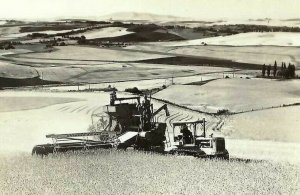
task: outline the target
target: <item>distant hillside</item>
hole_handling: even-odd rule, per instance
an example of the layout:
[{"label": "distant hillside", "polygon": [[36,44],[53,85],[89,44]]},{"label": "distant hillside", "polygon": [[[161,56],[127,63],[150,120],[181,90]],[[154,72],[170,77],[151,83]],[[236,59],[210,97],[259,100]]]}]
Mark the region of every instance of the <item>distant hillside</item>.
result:
[{"label": "distant hillside", "polygon": [[29,86],[41,85],[52,84],[58,84],[61,82],[52,81],[48,81],[42,80],[38,77],[28,78],[23,79],[9,78],[0,77],[0,89],[4,87],[12,87]]},{"label": "distant hillside", "polygon": [[140,21],[138,20],[147,21],[180,21],[191,20],[190,18],[173,16],[169,15],[162,15],[147,13],[128,12],[117,12],[119,13],[115,13],[108,15],[103,16],[98,19],[104,19],[109,20],[109,19],[113,20],[126,21]]},{"label": "distant hillside", "polygon": [[174,34],[167,29],[163,27],[153,24],[124,24],[120,23],[120,26],[127,28],[128,33],[129,32],[135,32],[133,33],[120,36],[103,38],[91,39],[89,41],[109,41],[128,42],[147,42],[168,41],[176,41],[185,40],[184,38],[178,35]]},{"label": "distant hillside", "polygon": [[185,40],[185,39],[177,35],[169,33],[153,32],[140,32],[138,33],[134,33],[116,37],[103,38],[97,39],[93,39],[90,41],[108,41],[127,42],[150,42],[169,41],[178,41]]}]

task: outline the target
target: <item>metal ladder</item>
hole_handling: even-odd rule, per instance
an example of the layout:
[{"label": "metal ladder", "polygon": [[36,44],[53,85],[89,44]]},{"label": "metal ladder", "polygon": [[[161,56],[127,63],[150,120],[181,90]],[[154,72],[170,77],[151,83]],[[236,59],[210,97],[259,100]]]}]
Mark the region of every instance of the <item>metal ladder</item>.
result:
[{"label": "metal ladder", "polygon": [[166,140],[166,145],[167,147],[171,147],[172,146],[170,137],[170,133],[168,128],[167,126],[166,133],[167,131],[166,135],[167,133]]}]

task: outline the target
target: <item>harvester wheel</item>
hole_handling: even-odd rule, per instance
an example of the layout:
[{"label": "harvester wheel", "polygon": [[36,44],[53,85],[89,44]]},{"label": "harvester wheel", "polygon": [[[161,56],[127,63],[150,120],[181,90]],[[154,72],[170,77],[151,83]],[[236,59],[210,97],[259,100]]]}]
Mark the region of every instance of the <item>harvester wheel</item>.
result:
[{"label": "harvester wheel", "polygon": [[44,147],[36,146],[32,149],[32,155],[35,155],[42,156],[46,155],[46,152]]},{"label": "harvester wheel", "polygon": [[179,156],[179,154],[178,150],[173,150],[173,151],[169,153],[175,156]]},{"label": "harvester wheel", "polygon": [[48,145],[36,145],[32,150],[32,155],[44,156],[50,154],[48,153],[53,153],[54,149],[54,148]]}]

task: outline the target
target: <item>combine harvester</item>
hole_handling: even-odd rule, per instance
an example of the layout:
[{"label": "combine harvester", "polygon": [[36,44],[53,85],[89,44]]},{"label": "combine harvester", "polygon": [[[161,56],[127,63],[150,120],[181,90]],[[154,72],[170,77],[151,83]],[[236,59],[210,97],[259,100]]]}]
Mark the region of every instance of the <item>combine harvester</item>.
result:
[{"label": "combine harvester", "polygon": [[[76,133],[66,134],[54,134],[46,135],[46,138],[51,138],[54,142],[51,144],[36,145],[32,150],[32,154],[42,155],[46,155],[50,153],[62,152],[80,150],[99,149],[101,148],[106,149],[110,148],[125,149],[131,147],[137,150],[158,152],[166,154],[176,154],[191,155],[197,157],[216,157],[228,159],[229,155],[225,147],[225,142],[224,138],[218,137],[206,137],[205,128],[205,119],[201,120],[185,122],[174,122],[170,124],[173,129],[172,133],[168,129],[167,124],[156,120],[156,115],[160,112],[164,110],[167,117],[170,115],[166,103],[154,112],[153,105],[146,95],[142,103],[139,96],[135,97],[117,98],[116,93],[112,92],[110,99],[110,104],[103,107],[106,118],[101,114],[101,124],[104,128],[95,132]],[[203,131],[201,135],[197,136],[197,125],[201,124]],[[133,101],[131,103],[127,101]]]}]

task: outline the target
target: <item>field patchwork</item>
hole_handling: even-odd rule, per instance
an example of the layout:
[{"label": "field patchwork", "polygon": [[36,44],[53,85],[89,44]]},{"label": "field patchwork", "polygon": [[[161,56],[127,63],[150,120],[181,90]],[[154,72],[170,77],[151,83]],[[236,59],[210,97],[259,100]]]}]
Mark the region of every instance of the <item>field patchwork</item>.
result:
[{"label": "field patchwork", "polygon": [[[283,106],[283,104],[292,104],[300,102],[300,96],[299,91],[300,84],[298,80],[284,81],[261,79],[255,79],[236,78],[232,79],[221,79],[212,81],[204,85],[200,86],[174,85],[156,94],[155,97],[162,99],[203,111],[215,113],[219,110],[227,109],[231,112],[237,112],[250,111],[258,109],[270,108],[273,106]],[[173,96],[180,90],[180,96]]]},{"label": "field patchwork", "polygon": [[89,47],[79,46],[67,46],[63,47],[60,47],[56,50],[52,52],[40,53],[36,53],[20,55],[22,57],[42,59],[46,59],[61,60],[63,59],[68,60],[72,60],[93,61],[133,61],[149,59],[157,58],[161,58],[168,57],[167,55],[152,54],[148,54],[144,53],[123,51],[119,50],[115,50],[100,48]]},{"label": "field patchwork", "polygon": [[119,27],[105,27],[107,28],[103,28],[95,30],[85,32],[81,34],[79,34],[76,36],[83,35],[87,38],[85,39],[95,39],[99,38],[114,37],[121,36],[129,34],[134,33],[134,32],[127,31],[127,28]]},{"label": "field patchwork", "polygon": [[300,46],[300,33],[284,32],[251,32],[247,33],[242,33],[233,35],[225,36],[220,36],[207,38],[199,39],[184,41],[180,41],[177,43],[171,44],[173,43],[171,43],[167,45],[178,46],[204,45],[202,44],[205,43],[209,45],[219,45],[242,46],[259,45],[288,46]]}]

